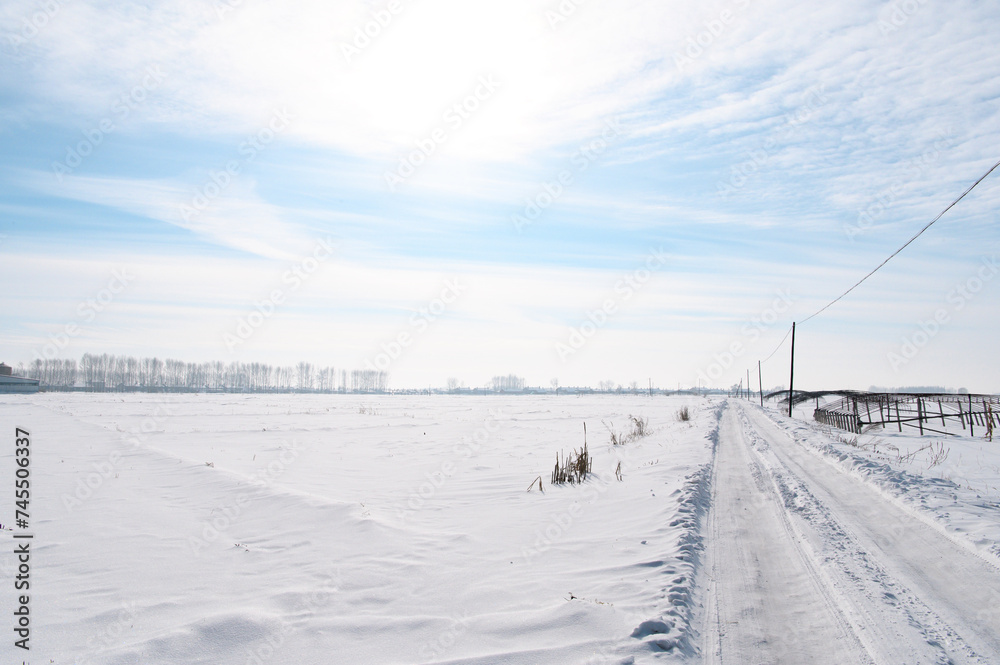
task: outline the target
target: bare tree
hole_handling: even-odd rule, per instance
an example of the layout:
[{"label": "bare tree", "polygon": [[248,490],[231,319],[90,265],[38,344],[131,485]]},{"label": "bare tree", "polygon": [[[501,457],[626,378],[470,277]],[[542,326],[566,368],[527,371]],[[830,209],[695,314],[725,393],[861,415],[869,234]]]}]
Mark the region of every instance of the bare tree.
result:
[{"label": "bare tree", "polygon": [[385,392],[388,387],[388,375],[385,371],[369,370],[353,370],[351,376],[352,392],[369,393],[378,393]]},{"label": "bare tree", "polygon": [[313,367],[310,363],[304,362],[299,362],[297,366],[297,388],[300,390],[312,390],[314,381],[313,378]]},{"label": "bare tree", "polygon": [[494,376],[490,382],[490,386],[494,391],[499,392],[518,391],[523,390],[525,383],[524,379],[513,374],[505,376]]}]

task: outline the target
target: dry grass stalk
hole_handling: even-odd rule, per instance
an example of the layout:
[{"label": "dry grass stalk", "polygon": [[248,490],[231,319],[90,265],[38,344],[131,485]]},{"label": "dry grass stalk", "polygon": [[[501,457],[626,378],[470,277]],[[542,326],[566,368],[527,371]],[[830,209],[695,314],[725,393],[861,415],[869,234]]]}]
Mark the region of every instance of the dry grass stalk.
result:
[{"label": "dry grass stalk", "polygon": [[602,420],[602,422],[608,430],[610,434],[610,440],[613,446],[624,445],[625,441],[625,436],[617,432],[613,429],[613,425],[610,425]]},{"label": "dry grass stalk", "polygon": [[943,442],[939,442],[936,445],[931,443],[930,450],[930,459],[928,469],[933,468],[943,463],[947,458],[951,448],[945,448]]},{"label": "dry grass stalk", "polygon": [[648,423],[648,418],[644,418],[630,415],[628,416],[632,423],[632,431],[629,436],[631,440],[642,438],[650,434]]},{"label": "dry grass stalk", "polygon": [[572,450],[569,456],[557,452],[555,466],[552,473],[550,484],[579,483],[583,482],[592,469],[592,459],[585,444],[579,451]]},{"label": "dry grass stalk", "polygon": [[628,417],[631,424],[631,432],[624,434],[615,431],[612,424],[607,423],[602,420],[602,422],[609,431],[612,445],[622,445],[642,438],[651,434],[648,423],[648,419],[636,416],[630,415]]}]

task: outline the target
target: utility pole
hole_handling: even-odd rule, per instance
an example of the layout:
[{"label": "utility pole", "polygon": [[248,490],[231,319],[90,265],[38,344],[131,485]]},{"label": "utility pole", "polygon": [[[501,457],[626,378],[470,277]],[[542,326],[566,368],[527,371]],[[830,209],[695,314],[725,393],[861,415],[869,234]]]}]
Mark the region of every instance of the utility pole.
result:
[{"label": "utility pole", "polygon": [[795,322],[793,322],[792,332],[791,347],[790,379],[789,386],[789,395],[788,399],[789,403],[789,417],[792,417],[793,400],[792,402],[793,392],[794,370],[794,357],[795,335]]},{"label": "utility pole", "polygon": [[759,386],[760,404],[763,409],[763,405],[764,407],[763,400],[762,382],[761,367],[761,361],[758,361],[758,366]]},{"label": "utility pole", "polygon": [[747,397],[748,401],[750,401],[752,396],[751,394],[749,369],[747,369]]}]

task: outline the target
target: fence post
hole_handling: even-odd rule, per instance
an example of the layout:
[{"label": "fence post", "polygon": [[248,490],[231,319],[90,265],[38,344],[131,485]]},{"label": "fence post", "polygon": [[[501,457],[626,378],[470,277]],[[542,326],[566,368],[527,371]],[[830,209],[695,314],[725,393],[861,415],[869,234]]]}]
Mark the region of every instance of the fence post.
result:
[{"label": "fence post", "polygon": [[971,393],[968,397],[969,413],[969,418],[970,436],[974,436],[973,422],[974,418],[973,411],[972,400]]},{"label": "fence post", "polygon": [[921,437],[924,433],[923,428],[923,412],[921,399],[918,396],[917,401],[918,424]]}]

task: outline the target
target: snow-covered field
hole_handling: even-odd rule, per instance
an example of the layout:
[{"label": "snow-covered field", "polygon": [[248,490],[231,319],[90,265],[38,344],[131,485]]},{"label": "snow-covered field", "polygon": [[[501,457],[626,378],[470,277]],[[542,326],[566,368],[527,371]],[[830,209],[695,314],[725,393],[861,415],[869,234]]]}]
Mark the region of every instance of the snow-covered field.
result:
[{"label": "snow-covered field", "polygon": [[[700,399],[567,397],[533,398],[181,395],[73,395],[5,396],[0,409],[4,431],[26,428],[32,435],[34,565],[31,644],[39,662],[72,663],[348,663],[545,663],[616,662],[636,651],[661,650],[683,643],[690,610],[699,498],[710,456],[715,407]],[[586,421],[594,475],[583,486],[548,486],[556,452],[582,447]],[[601,420],[625,432],[629,413],[648,417],[652,435],[615,449]],[[676,422],[674,413],[687,402],[694,408],[692,424]],[[13,478],[12,442],[4,448],[4,478]],[[12,590],[2,595],[3,616],[11,617]],[[12,481],[1,521],[12,518]],[[546,493],[525,490],[541,474]],[[614,475],[620,460],[623,480]]]},{"label": "snow-covered field", "polygon": [[[38,663],[372,663],[486,664],[699,662],[746,663],[1000,663],[1000,442],[878,433],[858,437],[737,400],[653,396],[452,396],[39,394],[0,397],[0,428],[11,440],[0,449],[0,523],[14,524],[14,428],[32,433],[30,527],[6,532],[0,567],[2,653]],[[14,647],[14,534],[31,532],[30,656]],[[549,486],[555,455],[583,445],[585,422],[594,473],[583,485]],[[630,430],[629,414],[649,419],[650,435],[613,447],[606,424],[622,434]],[[691,408],[690,423],[675,418],[683,406]],[[541,475],[545,493],[527,487]]]}]

